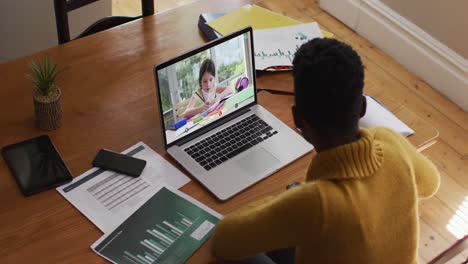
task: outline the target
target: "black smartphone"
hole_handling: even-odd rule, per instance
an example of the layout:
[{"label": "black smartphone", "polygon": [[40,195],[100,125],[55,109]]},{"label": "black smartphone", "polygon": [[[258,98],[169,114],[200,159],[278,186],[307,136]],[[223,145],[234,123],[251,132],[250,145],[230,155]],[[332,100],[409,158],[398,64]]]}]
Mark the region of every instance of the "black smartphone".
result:
[{"label": "black smartphone", "polygon": [[93,161],[93,166],[108,170],[111,170],[116,172],[125,174],[130,176],[137,177],[140,175],[146,165],[146,161],[141,159],[136,158],[119,153],[104,149],[101,149],[98,153]]}]

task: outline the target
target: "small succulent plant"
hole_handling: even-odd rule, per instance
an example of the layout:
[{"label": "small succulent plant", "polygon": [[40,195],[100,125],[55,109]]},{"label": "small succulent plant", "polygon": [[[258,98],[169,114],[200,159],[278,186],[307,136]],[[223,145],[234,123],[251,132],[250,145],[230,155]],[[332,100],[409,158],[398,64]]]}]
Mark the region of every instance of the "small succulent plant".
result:
[{"label": "small succulent plant", "polygon": [[42,62],[39,58],[37,61],[31,61],[28,65],[32,71],[33,75],[25,74],[28,79],[37,87],[41,95],[46,96],[55,88],[57,83],[57,79],[61,73],[66,69],[64,68],[57,68],[58,64],[53,64],[48,56],[45,56]]}]

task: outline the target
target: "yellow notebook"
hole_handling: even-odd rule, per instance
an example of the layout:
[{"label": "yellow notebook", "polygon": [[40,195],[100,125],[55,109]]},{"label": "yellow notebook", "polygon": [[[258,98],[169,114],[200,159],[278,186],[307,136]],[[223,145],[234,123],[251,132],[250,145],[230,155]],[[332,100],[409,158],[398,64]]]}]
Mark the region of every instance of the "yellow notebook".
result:
[{"label": "yellow notebook", "polygon": [[[221,34],[225,35],[250,25],[254,30],[296,25],[303,23],[293,19],[271,11],[255,5],[246,5],[221,17],[208,22],[207,24]],[[333,37],[332,33],[322,30],[321,29],[323,37]]]}]

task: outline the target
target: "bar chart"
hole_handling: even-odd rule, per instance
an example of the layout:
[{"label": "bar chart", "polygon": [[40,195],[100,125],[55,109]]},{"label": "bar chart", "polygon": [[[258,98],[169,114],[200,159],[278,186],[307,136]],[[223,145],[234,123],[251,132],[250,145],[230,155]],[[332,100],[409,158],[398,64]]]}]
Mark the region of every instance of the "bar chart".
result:
[{"label": "bar chart", "polygon": [[220,220],[218,218],[165,188],[163,188],[146,203],[114,231],[93,247],[96,252],[114,263],[146,264],[161,263],[183,263],[211,234],[215,225]]},{"label": "bar chart", "polygon": [[177,241],[177,239],[183,235],[185,231],[189,230],[195,220],[191,220],[191,219],[178,212],[177,213],[180,217],[180,219],[171,223],[165,220],[160,224],[155,225],[153,229],[146,229],[147,233],[151,235],[154,238],[148,238],[141,241],[140,240],[140,244],[144,246],[147,250],[142,253],[138,254],[139,253],[133,254],[128,251],[124,251],[124,254],[131,259],[136,261],[139,263],[148,264],[153,263],[172,245]]}]

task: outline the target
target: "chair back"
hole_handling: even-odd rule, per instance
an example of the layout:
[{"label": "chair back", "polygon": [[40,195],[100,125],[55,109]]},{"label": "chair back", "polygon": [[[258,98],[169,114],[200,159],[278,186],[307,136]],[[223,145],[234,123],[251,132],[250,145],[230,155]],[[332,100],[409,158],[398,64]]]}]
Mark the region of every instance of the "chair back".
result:
[{"label": "chair back", "polygon": [[447,249],[441,253],[429,262],[427,263],[430,264],[438,264],[453,263],[468,264],[468,258],[465,260],[461,262],[454,262],[453,258],[458,257],[468,248],[468,235],[465,235],[465,236],[457,241],[451,246]]},{"label": "chair back", "polygon": [[[54,4],[56,20],[57,31],[58,37],[58,43],[61,44],[65,43],[71,40],[70,36],[68,18],[68,12],[69,12],[84,6],[95,2],[100,0],[54,0]],[[114,16],[103,18],[97,21],[80,34],[75,39],[79,38],[99,32],[116,26],[134,20],[150,15],[154,14],[154,0],[142,0],[142,15],[134,17]]]}]

